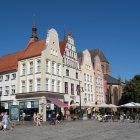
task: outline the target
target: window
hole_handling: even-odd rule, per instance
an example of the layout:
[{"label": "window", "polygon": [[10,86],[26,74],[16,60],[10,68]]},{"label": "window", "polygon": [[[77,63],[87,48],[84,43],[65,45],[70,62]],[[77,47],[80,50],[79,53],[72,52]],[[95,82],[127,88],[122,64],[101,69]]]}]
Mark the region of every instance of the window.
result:
[{"label": "window", "polygon": [[85,97],[87,100],[87,93],[85,93]]},{"label": "window", "polygon": [[91,94],[91,100],[93,103],[93,94]]},{"label": "window", "polygon": [[55,62],[52,62],[52,74],[55,74]]},{"label": "window", "polygon": [[49,79],[47,77],[46,82],[46,91],[49,91]]},{"label": "window", "polygon": [[33,90],[33,80],[29,80],[29,92],[32,92]]},{"label": "window", "polygon": [[90,85],[88,83],[88,91],[90,91]]},{"label": "window", "polygon": [[8,81],[9,79],[9,75],[6,75],[6,77],[5,81]]},{"label": "window", "polygon": [[94,90],[92,89],[93,87],[91,84],[91,92]]},{"label": "window", "polygon": [[26,66],[24,62],[22,65],[22,75],[25,75],[26,70]]},{"label": "window", "polygon": [[49,60],[46,60],[46,72],[49,73],[50,72],[49,67]]},{"label": "window", "polygon": [[15,93],[15,85],[13,85],[11,86],[12,92],[11,94],[14,95]]},{"label": "window", "polygon": [[55,89],[54,91],[55,84],[55,80],[53,79],[52,79],[52,90],[54,93]]},{"label": "window", "polygon": [[57,75],[60,75],[60,64],[57,64]]},{"label": "window", "polygon": [[68,94],[68,82],[65,82],[65,93]]},{"label": "window", "polygon": [[80,95],[80,87],[81,86],[77,85],[77,95]]},{"label": "window", "polygon": [[30,69],[29,73],[32,74],[33,74],[33,62],[31,60],[30,65]]},{"label": "window", "polygon": [[0,87],[0,97],[2,94],[2,87]]},{"label": "window", "polygon": [[0,76],[0,82],[2,82],[3,78],[3,76]]},{"label": "window", "polygon": [[25,81],[22,81],[22,92],[25,92]]},{"label": "window", "polygon": [[60,81],[58,79],[57,84],[57,91],[60,92]]},{"label": "window", "polygon": [[9,93],[9,86],[6,86],[5,89],[5,95],[8,95]]},{"label": "window", "polygon": [[90,101],[90,94],[88,94],[88,101]]},{"label": "window", "polygon": [[74,95],[74,85],[75,84],[71,83],[71,94]]},{"label": "window", "polygon": [[12,75],[12,80],[16,79],[16,74],[14,72]]},{"label": "window", "polygon": [[41,72],[41,60],[37,60],[37,72]]},{"label": "window", "polygon": [[86,82],[86,74],[84,72],[84,79]]},{"label": "window", "polygon": [[78,73],[76,71],[76,79],[78,79]]},{"label": "window", "polygon": [[85,91],[87,91],[86,83],[85,82],[84,87]]},{"label": "window", "polygon": [[70,70],[66,69],[66,76],[69,76],[69,71]]},{"label": "window", "polygon": [[90,76],[90,82],[92,82],[92,76]]},{"label": "window", "polygon": [[41,81],[41,79],[39,77],[37,80],[37,91],[40,91]]},{"label": "window", "polygon": [[89,75],[87,75],[87,80],[89,83]]}]

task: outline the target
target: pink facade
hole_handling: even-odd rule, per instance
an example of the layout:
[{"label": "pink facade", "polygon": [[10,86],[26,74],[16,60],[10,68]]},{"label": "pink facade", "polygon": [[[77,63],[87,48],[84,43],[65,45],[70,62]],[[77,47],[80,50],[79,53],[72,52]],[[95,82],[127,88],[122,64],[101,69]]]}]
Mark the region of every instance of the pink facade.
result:
[{"label": "pink facade", "polygon": [[94,75],[95,80],[94,78],[95,84],[95,103],[100,104],[101,104],[105,102],[104,87],[104,79],[102,70],[101,63],[99,56],[95,56],[94,61],[95,77]]}]

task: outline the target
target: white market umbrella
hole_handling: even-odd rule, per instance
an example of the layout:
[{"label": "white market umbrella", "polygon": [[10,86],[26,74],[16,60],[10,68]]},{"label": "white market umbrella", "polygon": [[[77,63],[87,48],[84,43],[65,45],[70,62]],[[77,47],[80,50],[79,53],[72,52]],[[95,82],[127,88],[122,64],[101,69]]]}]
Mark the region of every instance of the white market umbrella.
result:
[{"label": "white market umbrella", "polygon": [[133,102],[129,102],[131,103],[127,103],[125,104],[119,106],[121,107],[125,107],[132,108],[136,107],[136,104]]}]

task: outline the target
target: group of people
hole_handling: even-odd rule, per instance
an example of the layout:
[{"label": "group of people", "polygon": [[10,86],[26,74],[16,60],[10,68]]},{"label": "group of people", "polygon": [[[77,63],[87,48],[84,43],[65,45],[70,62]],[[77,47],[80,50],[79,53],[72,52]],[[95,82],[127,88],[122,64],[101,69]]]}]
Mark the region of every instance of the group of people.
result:
[{"label": "group of people", "polygon": [[7,114],[7,112],[2,112],[0,115],[0,130],[4,130],[3,131],[7,130],[8,123],[11,122]]},{"label": "group of people", "polygon": [[34,124],[37,126],[41,126],[41,115],[38,113],[34,112],[33,117]]},{"label": "group of people", "polygon": [[61,123],[62,120],[64,120],[64,117],[62,112],[61,111],[56,113],[54,112],[56,111],[51,111],[53,112],[48,113],[48,120],[50,123],[51,124],[55,124],[53,125]]}]

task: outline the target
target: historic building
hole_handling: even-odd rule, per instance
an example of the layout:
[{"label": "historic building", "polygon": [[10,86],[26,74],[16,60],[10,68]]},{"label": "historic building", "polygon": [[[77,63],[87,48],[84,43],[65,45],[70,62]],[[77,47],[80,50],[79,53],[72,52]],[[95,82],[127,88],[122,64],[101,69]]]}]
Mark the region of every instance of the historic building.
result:
[{"label": "historic building", "polygon": [[67,103],[69,105],[73,103],[80,103],[79,94],[80,94],[80,90],[79,86],[80,82],[80,78],[79,61],[78,63],[76,48],[74,43],[74,39],[72,33],[69,33],[67,38],[66,36],[65,36],[63,41],[60,42],[60,46],[61,54],[63,58],[63,91],[65,94],[65,103]]},{"label": "historic building", "polygon": [[0,57],[0,105],[4,107],[8,112],[8,108],[9,109],[11,104],[14,104],[15,99],[15,95],[17,86],[17,80],[16,82],[17,76],[17,71],[18,59],[23,55],[23,51],[19,51],[21,52],[18,52],[10,54]]},{"label": "historic building", "polygon": [[105,74],[104,77],[107,83],[107,89],[105,94],[106,98],[106,103],[109,104],[113,104],[118,105],[120,100],[122,96],[123,84],[120,79],[117,79],[107,74]]},{"label": "historic building", "polygon": [[91,56],[88,50],[84,50],[83,52],[79,53],[78,54],[78,58],[80,66],[81,73],[80,74],[81,78],[81,82],[80,86],[84,89],[83,90],[81,93],[81,102],[82,106],[89,107],[93,107],[95,104],[95,99],[96,99],[95,95],[94,74],[95,73],[94,70],[93,64],[91,60]]},{"label": "historic building", "polygon": [[43,120],[46,121],[46,110],[47,106],[52,103],[59,106],[60,107],[65,105],[63,104],[62,104],[64,100],[63,85],[63,70],[62,57],[60,52],[58,35],[55,29],[51,29],[48,31],[47,38],[43,40],[38,40],[37,34],[36,31],[37,30],[35,26],[34,25],[32,29],[33,33],[32,36],[25,50],[23,55],[18,62],[18,69],[17,86],[17,90],[16,99],[19,104],[20,110],[26,111],[30,110],[32,115],[34,111],[39,111],[43,116]]},{"label": "historic building", "polygon": [[91,55],[93,59],[97,54],[99,56],[101,63],[102,70],[104,79],[103,86],[104,84],[104,92],[105,98],[105,102],[109,104],[111,103],[112,104],[118,105],[119,101],[120,100],[122,95],[123,83],[118,79],[114,78],[111,74],[111,70],[109,61],[107,59],[101,50],[97,48],[98,49],[92,50],[90,50]]}]

